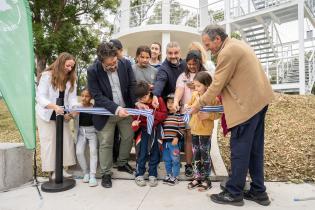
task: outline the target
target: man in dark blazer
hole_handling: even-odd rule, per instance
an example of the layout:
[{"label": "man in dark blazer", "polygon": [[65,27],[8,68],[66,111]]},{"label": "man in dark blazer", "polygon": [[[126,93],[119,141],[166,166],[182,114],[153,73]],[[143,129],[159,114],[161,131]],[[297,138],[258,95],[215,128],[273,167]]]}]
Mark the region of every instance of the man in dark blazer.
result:
[{"label": "man in dark blazer", "polygon": [[105,42],[100,44],[97,50],[97,61],[92,64],[88,69],[88,88],[95,102],[95,107],[102,107],[114,114],[113,116],[93,115],[93,121],[94,127],[98,130],[99,148],[99,156],[102,178],[102,186],[106,188],[112,187],[111,176],[113,146],[115,127],[118,126],[120,136],[121,136],[120,152],[117,162],[119,172],[120,171],[132,172],[133,168],[128,163],[129,156],[132,145],[133,133],[131,126],[132,121],[131,117],[125,108],[130,108],[134,107],[136,101],[132,90],[136,82],[134,76],[131,66],[117,58],[117,50],[111,42]]}]

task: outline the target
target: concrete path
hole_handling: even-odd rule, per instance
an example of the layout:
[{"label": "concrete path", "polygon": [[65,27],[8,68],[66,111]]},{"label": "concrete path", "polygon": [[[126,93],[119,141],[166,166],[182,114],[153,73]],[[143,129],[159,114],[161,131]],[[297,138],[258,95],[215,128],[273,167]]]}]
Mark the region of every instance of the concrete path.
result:
[{"label": "concrete path", "polygon": [[219,182],[213,183],[213,188],[206,192],[199,192],[196,190],[188,190],[186,187],[188,182],[184,181],[175,186],[171,186],[165,185],[160,181],[158,186],[154,188],[146,187],[139,187],[131,180],[113,180],[113,188],[107,190],[101,186],[99,180],[99,186],[92,188],[78,179],[76,187],[68,191],[57,193],[46,193],[42,192],[43,198],[41,201],[35,187],[27,186],[7,192],[0,193],[0,210],[35,210],[39,209],[50,210],[105,210],[129,210],[159,210],[168,209],[189,210],[218,209],[222,210],[235,209],[273,209],[271,210],[281,209],[285,210],[296,209],[306,210],[315,209],[315,200],[301,201],[294,201],[294,197],[302,199],[315,196],[315,184],[302,184],[270,183],[266,183],[267,190],[273,203],[269,207],[264,207],[250,201],[245,201],[244,207],[238,207],[219,205],[211,202],[208,196],[211,193],[220,193]]}]

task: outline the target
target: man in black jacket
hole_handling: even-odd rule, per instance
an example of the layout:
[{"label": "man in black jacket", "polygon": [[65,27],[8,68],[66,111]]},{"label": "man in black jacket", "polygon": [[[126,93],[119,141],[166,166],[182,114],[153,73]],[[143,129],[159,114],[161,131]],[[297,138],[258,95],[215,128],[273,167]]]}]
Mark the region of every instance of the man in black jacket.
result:
[{"label": "man in black jacket", "polygon": [[122,61],[117,58],[117,50],[111,42],[105,42],[100,44],[97,50],[97,61],[88,68],[88,88],[95,102],[95,107],[103,107],[115,115],[112,116],[96,115],[93,116],[93,121],[94,127],[98,130],[99,148],[99,155],[102,178],[102,186],[108,188],[112,187],[111,176],[112,158],[114,135],[116,124],[118,127],[120,136],[121,136],[120,152],[117,163],[119,169],[117,170],[129,172],[133,170],[128,163],[129,156],[132,145],[133,132],[131,127],[132,119],[125,107],[134,108],[135,100],[133,90],[135,83],[135,78],[131,66]]},{"label": "man in black jacket", "polygon": [[167,44],[166,48],[166,52],[167,56],[166,58],[159,68],[158,71],[154,85],[154,89],[153,92],[154,96],[166,98],[170,93],[174,93],[176,88],[176,83],[177,79],[181,73],[183,73],[186,67],[186,62],[181,59],[180,56],[180,47],[178,43],[176,42],[171,42]]},{"label": "man in black jacket", "polygon": [[[156,97],[154,97],[153,106],[157,106],[157,97],[161,96],[165,99],[171,93],[175,93],[176,87],[176,82],[180,74],[184,72],[186,68],[186,62],[180,58],[180,45],[176,42],[169,42],[166,47],[166,58],[159,68],[154,85],[153,95]],[[186,156],[185,175],[189,177],[193,176],[192,157],[192,144],[186,136],[185,141],[185,156]]]}]

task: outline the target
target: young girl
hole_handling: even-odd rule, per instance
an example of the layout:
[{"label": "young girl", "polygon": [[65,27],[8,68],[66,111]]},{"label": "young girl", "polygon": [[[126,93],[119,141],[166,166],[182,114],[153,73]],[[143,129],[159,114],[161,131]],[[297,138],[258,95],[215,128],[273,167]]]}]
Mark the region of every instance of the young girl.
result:
[{"label": "young girl", "polygon": [[[96,131],[93,125],[92,118],[91,114],[84,113],[80,113],[76,118],[76,127],[78,131],[77,139],[76,152],[78,162],[84,174],[83,181],[85,183],[89,183],[89,186],[92,187],[97,186],[97,182],[95,177],[97,165],[97,142]],[[84,89],[81,93],[81,101],[82,107],[88,108],[93,106],[91,102],[91,96],[88,90]],[[85,157],[85,150],[87,141],[90,149],[90,170],[89,172]]]},{"label": "young girl", "polygon": [[[202,56],[200,52],[196,50],[192,50],[187,53],[186,60],[187,65],[185,70],[178,78],[176,83],[176,87],[174,101],[174,108],[182,114],[185,112],[184,107],[180,107],[179,103],[183,104],[187,104],[191,99],[193,90],[194,90],[193,79],[196,74],[201,71],[207,71],[203,66],[202,61]],[[192,139],[189,125],[186,123],[185,138],[185,153],[186,161],[185,170],[185,174],[188,178],[193,176],[192,157]]]},{"label": "young girl", "polygon": [[[211,167],[210,163],[211,159],[210,158],[211,138],[212,132],[214,125],[214,120],[220,117],[220,113],[211,113],[199,112],[192,115],[191,120],[189,124],[191,128],[193,152],[194,166],[194,177],[193,181],[188,184],[188,188],[192,189],[199,186],[199,191],[203,191],[207,190],[211,188],[210,173]],[[191,100],[186,107],[189,108],[200,96],[204,94],[207,89],[210,85],[212,81],[211,77],[208,72],[200,72],[195,75],[193,82],[195,87],[195,91],[192,96]],[[212,101],[210,105],[219,105],[220,103],[218,99]]]}]

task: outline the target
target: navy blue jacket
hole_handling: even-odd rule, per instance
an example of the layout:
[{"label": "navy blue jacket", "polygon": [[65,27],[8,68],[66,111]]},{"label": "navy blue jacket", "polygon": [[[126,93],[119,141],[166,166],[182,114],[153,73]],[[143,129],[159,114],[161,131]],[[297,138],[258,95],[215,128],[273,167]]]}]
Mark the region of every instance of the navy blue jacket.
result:
[{"label": "navy blue jacket", "polygon": [[[94,107],[102,107],[114,114],[118,106],[113,100],[112,90],[109,79],[107,74],[104,70],[100,61],[97,60],[87,69],[88,88],[95,102]],[[133,108],[136,101],[134,94],[134,89],[136,82],[130,63],[123,59],[118,61],[118,69],[117,69],[122,95],[127,108]],[[99,115],[93,115],[93,121],[94,127],[98,130],[102,130],[107,122],[109,116]]]},{"label": "navy blue jacket", "polygon": [[184,72],[186,67],[186,63],[184,60],[180,60],[179,64],[175,65],[171,63],[166,59],[164,61],[159,68],[157,73],[155,82],[154,83],[154,87],[153,94],[156,96],[160,96],[164,98],[165,99],[166,98],[168,94],[173,93],[175,92],[176,86],[176,81],[180,74]]}]

